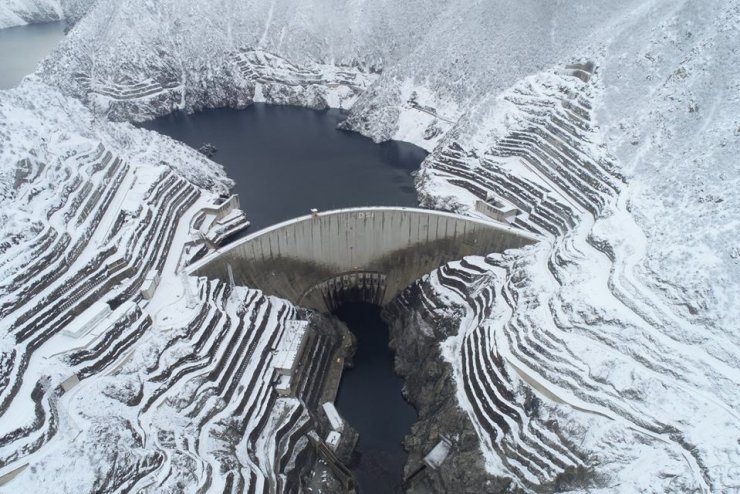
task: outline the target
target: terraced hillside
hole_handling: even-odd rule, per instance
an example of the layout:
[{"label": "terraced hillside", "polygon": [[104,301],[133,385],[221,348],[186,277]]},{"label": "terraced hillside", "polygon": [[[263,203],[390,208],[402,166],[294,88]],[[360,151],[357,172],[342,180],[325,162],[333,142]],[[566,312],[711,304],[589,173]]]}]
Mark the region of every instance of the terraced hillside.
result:
[{"label": "terraced hillside", "polygon": [[[330,362],[339,353],[344,330],[320,318],[311,325],[306,364],[311,370],[296,381],[287,397],[276,388],[276,351],[298,330],[290,321],[308,317],[284,301],[266,297],[259,292],[181,276],[181,268],[248,224],[236,201],[223,195],[229,183],[217,166],[194,151],[152,133],[98,121],[80,105],[39,83],[0,94],[2,158],[3,233],[0,298],[2,344],[0,354],[0,488],[55,492],[106,491],[153,488],[160,492],[177,492],[186,484],[232,492],[297,491],[317,456],[305,433],[326,434],[326,419],[318,415]],[[63,476],[61,472],[77,471],[89,463],[86,475]]]},{"label": "terraced hillside", "polygon": [[[224,99],[237,106],[264,101],[280,104],[290,104],[319,109],[330,107],[348,109],[376,76],[363,70],[350,66],[337,67],[326,64],[310,63],[300,67],[282,58],[263,51],[240,49],[228,54],[224,67],[225,75],[230,84],[239,88],[236,92],[229,88],[224,91],[213,91],[202,88],[197,96],[192,94],[174,60],[154,77],[143,80],[126,77],[110,79],[99,73],[89,75],[83,72],[76,74],[73,80],[74,90],[88,101],[91,108],[113,120],[127,119],[131,115],[136,115],[139,120],[186,108],[196,100],[198,107],[206,106],[201,102],[208,99],[214,106]],[[162,64],[158,54],[152,54],[152,63]]]},{"label": "terraced hillside", "polygon": [[[593,134],[592,98],[599,96],[591,64],[578,64],[527,79],[499,97],[497,118],[514,123],[487,136],[485,149],[463,139],[465,124],[445,138],[424,163],[417,183],[425,204],[482,215],[481,201],[516,210],[511,223],[550,238],[541,244],[502,256],[472,258],[445,266],[412,287],[387,309],[387,318],[394,322],[394,347],[400,356],[399,370],[407,379],[407,394],[422,412],[410,441],[415,454],[407,468],[411,474],[440,437],[458,437],[450,465],[417,480],[418,484],[443,492],[455,478],[471,493],[487,481],[485,475],[460,476],[476,447],[482,448],[484,469],[506,480],[491,489],[556,490],[607,488],[615,478],[621,478],[621,489],[638,489],[646,484],[670,492],[720,492],[733,486],[735,481],[723,455],[735,456],[735,433],[719,434],[723,426],[737,421],[737,353],[715,350],[726,340],[689,321],[679,319],[666,300],[657,297],[635,276],[630,257],[606,225],[627,221],[618,197],[627,184]],[[662,481],[654,469],[673,472]],[[709,381],[720,386],[710,393],[704,385]]]},{"label": "terraced hillside", "polygon": [[[37,371],[34,361],[57,352],[66,313],[87,299],[73,296],[63,279],[47,278],[64,300],[61,309],[31,310],[2,345],[7,376],[24,376],[22,385],[8,377],[3,392],[25,423],[2,421],[8,472],[34,451],[33,466],[15,479],[15,486],[35,490],[52,476],[68,490],[153,489],[294,490],[302,467],[314,461],[306,442],[326,432],[312,409],[319,400],[320,379],[297,386],[304,406],[269,393],[264,366],[250,377],[250,389],[279,414],[222,403],[239,377],[238,369],[256,363],[227,352],[213,356],[215,338],[251,346],[238,329],[237,316],[268,311],[278,320],[261,329],[268,342],[293,315],[292,309],[256,293],[213,284],[179,281],[176,266],[207,251],[206,239],[225,238],[198,210],[219,208],[207,190],[223,193],[225,181],[201,158],[181,155],[167,140],[148,141],[104,120],[141,120],[179,110],[245,105],[255,101],[351,109],[342,127],[381,140],[398,137],[430,150],[416,183],[426,206],[479,216],[495,216],[546,238],[538,246],[450,264],[423,278],[387,308],[407,395],[420,411],[420,420],[407,440],[411,491],[516,492],[731,492],[739,487],[738,410],[740,403],[738,224],[740,176],[735,162],[740,148],[737,48],[740,8],[734,0],[619,2],[465,2],[285,2],[234,3],[227,17],[217,2],[101,0],[38,71],[38,78],[83,102],[93,114],[70,102],[73,115],[85,114],[84,137],[95,114],[106,136],[99,156],[105,167],[95,171],[99,143],[81,147],[38,109],[31,94],[53,94],[44,106],[58,109],[60,96],[29,81],[8,108],[26,108],[38,128],[0,128],[16,142],[34,141],[21,152],[16,144],[3,150],[4,203],[16,208],[14,187],[80,157],[79,190],[73,184],[59,211],[84,226],[106,194],[95,186],[105,173],[146,176],[138,194],[151,210],[131,208],[132,222],[114,223],[115,245],[144,257],[122,261],[135,280],[111,287],[123,323],[110,332],[113,352],[138,338],[130,364],[106,364],[107,344],[79,348]],[[189,192],[202,194],[180,218],[171,245],[186,246],[163,261],[167,286],[179,287],[145,304],[136,300],[136,283],[146,284],[147,245],[137,242],[157,223],[175,225],[159,208],[175,213]],[[52,229],[29,212],[30,222],[5,221],[7,249],[23,242],[36,253],[77,244],[67,222]],[[106,411],[68,417],[52,390],[72,372],[99,368],[111,375],[81,382],[78,393],[100,402]],[[61,250],[49,260],[66,259],[89,279],[104,284],[97,258],[107,252],[88,243],[82,252]],[[312,335],[309,355],[321,379],[336,341]],[[422,458],[445,439],[451,452],[438,469],[420,468]],[[26,190],[33,197],[51,189],[56,202],[65,197],[63,177]],[[14,252],[5,270],[23,286],[23,254]],[[265,439],[277,428],[287,433],[278,445]],[[45,302],[26,288],[17,300]],[[27,275],[46,282],[43,266]],[[236,423],[223,422],[224,413],[238,416]],[[45,202],[50,219],[62,218]],[[74,419],[86,432],[75,437]]]}]

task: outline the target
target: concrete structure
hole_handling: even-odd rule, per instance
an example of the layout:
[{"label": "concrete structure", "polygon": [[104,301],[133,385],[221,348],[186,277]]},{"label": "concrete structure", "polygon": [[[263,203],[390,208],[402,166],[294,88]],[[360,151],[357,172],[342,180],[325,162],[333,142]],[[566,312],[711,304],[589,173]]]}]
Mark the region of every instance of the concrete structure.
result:
[{"label": "concrete structure", "polygon": [[29,466],[28,462],[21,465],[10,470],[6,473],[0,475],[0,487],[6,484],[12,480],[25,470]]},{"label": "concrete structure", "polygon": [[283,374],[275,371],[274,384],[275,389],[279,396],[284,396],[282,397],[290,396],[292,392],[292,376]]},{"label": "concrete structure", "polygon": [[344,422],[340,415],[336,409],[334,403],[330,402],[326,402],[322,405],[322,409],[328,420],[332,430],[336,431],[340,433],[344,431]]},{"label": "concrete structure", "polygon": [[61,387],[65,393],[69,391],[80,383],[80,381],[77,375],[73,373],[63,381],[62,380]]},{"label": "concrete structure", "polygon": [[160,281],[160,276],[158,270],[150,270],[145,277],[144,281],[141,287],[141,293],[144,299],[149,300],[151,299]]},{"label": "concrete structure", "polygon": [[279,372],[286,375],[291,375],[294,371],[296,366],[305,347],[306,342],[308,321],[288,321],[287,326],[286,335],[279,341],[279,345],[275,350],[275,357],[273,361],[273,367]]},{"label": "concrete structure", "polygon": [[99,300],[83,311],[79,316],[75,318],[64,328],[63,332],[65,335],[77,338],[84,336],[100,323],[112,312],[110,306],[105,302]]},{"label": "concrete structure", "polygon": [[333,310],[347,300],[362,300],[384,305],[416,279],[446,263],[470,255],[484,255],[534,243],[539,238],[529,233],[516,229],[505,223],[492,222],[439,211],[396,207],[375,207],[346,209],[312,214],[285,222],[255,233],[217,250],[188,268],[188,274],[228,280],[228,265],[232,266],[236,284],[259,288],[269,294],[282,297],[302,306],[323,310]]},{"label": "concrete structure", "polygon": [[325,442],[332,451],[336,452],[341,442],[341,434],[336,431],[330,431],[327,436]]},{"label": "concrete structure", "polygon": [[105,264],[107,273],[110,277],[111,276],[118,271],[127,266],[126,259],[121,255],[117,255],[112,258],[107,260]]},{"label": "concrete structure", "polygon": [[[213,238],[207,236],[214,227],[218,227],[220,222],[239,209],[240,205],[239,196],[234,194],[220,204],[212,207],[204,207],[192,217],[190,225],[190,241],[187,242],[186,246],[190,246],[204,244],[210,249],[215,249],[216,245]],[[245,228],[250,224],[247,221]]]},{"label": "concrete structure", "polygon": [[[200,229],[205,219],[210,216],[210,221],[218,221],[229,215],[231,212],[240,208],[240,202],[238,194],[234,194],[217,206],[211,207],[205,207],[193,217],[193,228]],[[202,231],[204,232],[208,229]],[[208,227],[209,225],[204,226]]]},{"label": "concrete structure", "polygon": [[272,363],[275,374],[274,378],[275,388],[279,395],[284,396],[291,395],[294,387],[294,375],[306,345],[308,334],[308,321],[288,321],[286,331],[286,336],[279,341],[279,346],[274,349],[274,357]]},{"label": "concrete structure", "polygon": [[475,205],[476,211],[483,213],[495,221],[512,223],[514,221],[519,213],[519,210],[514,206],[510,204],[494,200],[485,201],[477,200]]},{"label": "concrete structure", "polygon": [[423,461],[425,465],[434,470],[438,469],[442,465],[449,455],[451,447],[451,443],[447,438],[443,437],[435,446],[424,458]]}]

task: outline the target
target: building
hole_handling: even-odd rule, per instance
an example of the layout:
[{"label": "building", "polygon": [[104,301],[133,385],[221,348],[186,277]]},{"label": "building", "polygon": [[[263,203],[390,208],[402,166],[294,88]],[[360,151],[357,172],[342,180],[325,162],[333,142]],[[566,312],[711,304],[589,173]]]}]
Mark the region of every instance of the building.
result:
[{"label": "building", "polygon": [[110,307],[105,301],[98,301],[93,304],[76,317],[64,328],[63,333],[68,336],[78,338],[84,336],[103,321],[112,312]]},{"label": "building", "polygon": [[486,201],[476,200],[475,210],[497,221],[502,222],[512,223],[516,218],[519,213],[519,210],[511,204],[493,199]]},{"label": "building", "polygon": [[438,469],[447,458],[449,455],[451,447],[451,443],[447,438],[443,437],[441,439],[429,453],[424,457],[423,462],[430,468],[434,470]]},{"label": "building", "polygon": [[340,432],[336,431],[330,431],[327,436],[325,442],[332,451],[336,452],[341,442],[341,436]]},{"label": "building", "polygon": [[145,299],[150,300],[153,296],[159,284],[160,280],[159,272],[156,270],[150,270],[145,277],[145,278],[140,290],[142,295]]},{"label": "building", "polygon": [[127,263],[125,257],[119,255],[108,259],[105,264],[107,275],[111,276],[123,268],[127,267]]},{"label": "building", "polygon": [[69,391],[73,388],[80,383],[80,381],[77,375],[73,373],[63,381],[60,384],[62,388],[65,393]]},{"label": "building", "polygon": [[344,422],[335,407],[334,403],[330,402],[326,402],[322,405],[322,409],[327,418],[332,429],[333,430],[341,433],[344,429]]},{"label": "building", "polygon": [[275,374],[274,379],[276,391],[282,396],[286,396],[291,394],[293,390],[295,372],[306,346],[308,323],[307,321],[288,321],[285,334],[280,340],[277,347],[273,351],[273,359],[272,364]]}]

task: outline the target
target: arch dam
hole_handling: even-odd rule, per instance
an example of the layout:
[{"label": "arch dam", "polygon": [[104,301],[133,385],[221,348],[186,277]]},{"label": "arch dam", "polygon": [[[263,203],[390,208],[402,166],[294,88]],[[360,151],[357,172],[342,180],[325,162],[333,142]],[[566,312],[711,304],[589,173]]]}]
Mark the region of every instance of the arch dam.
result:
[{"label": "arch dam", "polygon": [[537,236],[502,223],[433,210],[396,207],[366,207],[320,212],[287,221],[251,234],[213,252],[187,268],[190,275],[217,278],[229,283],[232,276],[235,284],[261,289],[266,293],[287,299],[298,305],[324,311],[333,311],[345,302],[360,301],[384,305],[414,281],[446,263],[471,255],[485,255],[531,244],[538,240]]}]

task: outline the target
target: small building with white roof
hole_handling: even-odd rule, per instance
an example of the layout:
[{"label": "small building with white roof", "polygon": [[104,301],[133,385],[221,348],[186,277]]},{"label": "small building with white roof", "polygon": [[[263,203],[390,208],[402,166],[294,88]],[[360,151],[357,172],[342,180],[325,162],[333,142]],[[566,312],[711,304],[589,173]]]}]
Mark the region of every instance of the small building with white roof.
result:
[{"label": "small building with white roof", "polygon": [[294,374],[304,352],[308,335],[308,321],[288,321],[286,328],[285,335],[280,340],[277,347],[273,351],[273,358],[272,365],[275,375],[274,380],[276,391],[282,396],[291,395],[294,382]]},{"label": "small building with white roof", "polygon": [[332,430],[337,431],[341,433],[344,429],[344,422],[340,415],[336,409],[334,403],[327,401],[322,405],[322,409],[328,420]]},{"label": "small building with white roof", "polygon": [[447,438],[443,437],[441,439],[429,453],[424,457],[423,462],[430,468],[434,470],[438,469],[447,458],[449,455],[451,447],[451,443]]},{"label": "small building with white roof", "polygon": [[341,434],[337,431],[330,431],[327,436],[325,442],[329,448],[333,451],[337,451],[338,448],[341,442]]},{"label": "small building with white roof", "polygon": [[154,293],[157,288],[160,281],[160,276],[158,271],[153,269],[148,272],[145,278],[140,290],[142,295],[145,299],[149,300],[153,297]]},{"label": "small building with white roof", "polygon": [[71,337],[78,338],[83,337],[104,320],[112,312],[110,307],[105,301],[99,301],[94,303],[71,321],[63,330],[63,334]]}]

